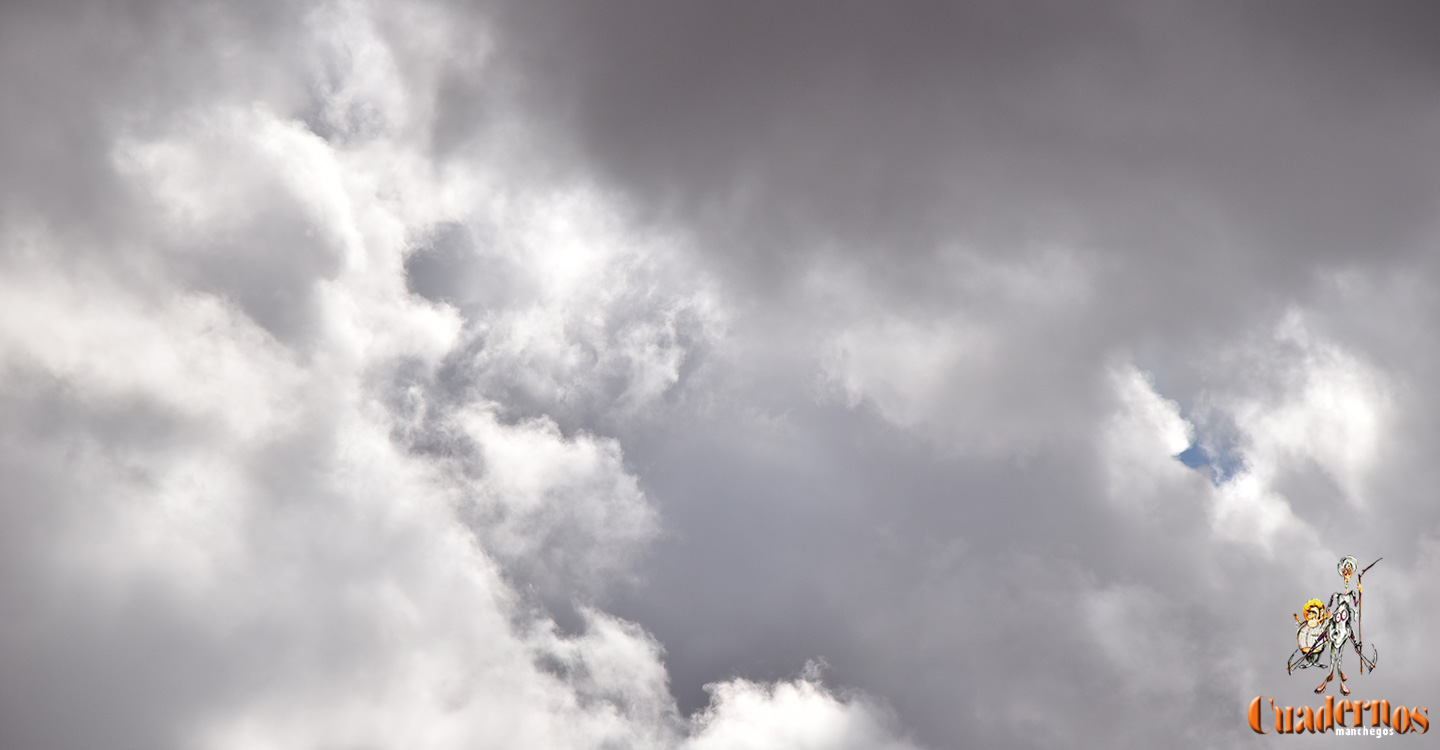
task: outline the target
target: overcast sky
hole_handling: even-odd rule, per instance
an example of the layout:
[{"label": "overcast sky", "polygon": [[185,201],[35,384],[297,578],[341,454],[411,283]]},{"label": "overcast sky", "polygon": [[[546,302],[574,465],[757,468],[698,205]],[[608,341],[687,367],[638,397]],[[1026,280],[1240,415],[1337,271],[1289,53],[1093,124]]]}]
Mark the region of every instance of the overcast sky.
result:
[{"label": "overcast sky", "polygon": [[1345,662],[1355,697],[1440,708],[1440,503],[1440,294],[1440,11],[1422,2],[589,2],[19,2],[0,3],[0,748],[134,748],[654,748],[658,750],[1250,747],[1249,700],[1316,706],[1314,673],[1285,674],[1301,605],[1339,589],[1338,558],[1385,559],[1366,576],[1363,637],[1379,651],[1373,675]]}]

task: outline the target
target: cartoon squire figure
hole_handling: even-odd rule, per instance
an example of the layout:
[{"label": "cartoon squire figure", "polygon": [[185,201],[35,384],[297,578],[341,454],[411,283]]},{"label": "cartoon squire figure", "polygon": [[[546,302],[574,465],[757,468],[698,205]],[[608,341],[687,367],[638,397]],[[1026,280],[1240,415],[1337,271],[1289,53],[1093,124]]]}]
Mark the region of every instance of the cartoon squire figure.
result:
[{"label": "cartoon squire figure", "polygon": [[1295,616],[1299,626],[1297,630],[1297,650],[1292,655],[1287,667],[1287,672],[1299,668],[1319,667],[1328,669],[1328,665],[1321,662],[1329,637],[1328,621],[1331,615],[1324,602],[1318,599],[1309,599],[1302,608],[1303,618]]},{"label": "cartoon squire figure", "polygon": [[[1343,695],[1351,694],[1341,665],[1347,644],[1357,654],[1362,675],[1367,665],[1373,672],[1377,654],[1373,644],[1369,658],[1364,654],[1360,628],[1361,603],[1363,588],[1360,583],[1361,578],[1378,560],[1358,572],[1358,561],[1352,556],[1344,556],[1338,564],[1337,569],[1344,583],[1344,590],[1334,593],[1324,605],[1317,599],[1308,600],[1303,609],[1304,621],[1297,615],[1297,648],[1287,664],[1287,671],[1315,667],[1329,670],[1327,676],[1315,689],[1315,693],[1322,693],[1337,674],[1340,679],[1340,690]],[[1325,664],[1321,660],[1328,645],[1330,664]],[[1355,590],[1351,591],[1350,582],[1352,577],[1356,580]]]}]

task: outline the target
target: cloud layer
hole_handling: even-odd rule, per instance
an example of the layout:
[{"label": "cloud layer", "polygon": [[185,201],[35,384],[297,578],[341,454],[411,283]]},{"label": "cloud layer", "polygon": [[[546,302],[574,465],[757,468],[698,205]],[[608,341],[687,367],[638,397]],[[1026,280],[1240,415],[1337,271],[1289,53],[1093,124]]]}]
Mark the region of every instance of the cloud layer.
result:
[{"label": "cloud layer", "polygon": [[1440,517],[1434,507],[1435,278],[1434,55],[1410,10],[1306,4],[1293,12],[1111,3],[1080,14],[1038,6],[605,3],[384,3],[8,5],[0,12],[0,708],[0,745],[21,747],[856,748],[1237,745],[1246,740],[1242,709],[1259,692],[1299,706],[1313,687],[1283,673],[1291,611],[1338,586],[1337,557],[1385,558],[1367,583],[1367,626],[1383,666],[1357,683],[1366,695],[1426,705]]}]

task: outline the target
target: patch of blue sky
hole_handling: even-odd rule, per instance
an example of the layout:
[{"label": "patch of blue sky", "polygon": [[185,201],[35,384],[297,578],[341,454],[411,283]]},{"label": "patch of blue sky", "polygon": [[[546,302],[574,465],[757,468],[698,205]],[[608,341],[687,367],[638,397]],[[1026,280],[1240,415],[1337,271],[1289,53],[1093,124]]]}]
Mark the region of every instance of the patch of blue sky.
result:
[{"label": "patch of blue sky", "polygon": [[1218,486],[1231,478],[1245,466],[1243,457],[1230,434],[1220,429],[1206,429],[1204,425],[1196,424],[1196,438],[1191,445],[1173,457],[1188,467],[1207,472],[1210,476],[1212,483]]},{"label": "patch of blue sky", "polygon": [[[1214,485],[1219,486],[1245,468],[1244,457],[1236,439],[1236,429],[1228,414],[1207,407],[1193,408],[1194,404],[1182,396],[1174,399],[1180,407],[1180,415],[1195,430],[1191,445],[1172,457],[1188,467],[1207,474]],[[1137,357],[1137,366],[1145,372],[1157,394],[1167,399],[1164,360],[1153,354],[1149,357]]]}]

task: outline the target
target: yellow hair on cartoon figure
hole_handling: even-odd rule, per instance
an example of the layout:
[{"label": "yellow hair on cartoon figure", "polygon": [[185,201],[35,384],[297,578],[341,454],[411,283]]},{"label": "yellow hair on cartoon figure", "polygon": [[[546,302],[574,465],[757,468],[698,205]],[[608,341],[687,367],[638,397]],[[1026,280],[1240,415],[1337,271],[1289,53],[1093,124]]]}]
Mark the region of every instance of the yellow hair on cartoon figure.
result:
[{"label": "yellow hair on cartoon figure", "polygon": [[1312,598],[1306,602],[1302,610],[1302,614],[1308,618],[1309,612],[1313,608],[1323,613],[1325,609],[1325,604],[1321,600]]}]

